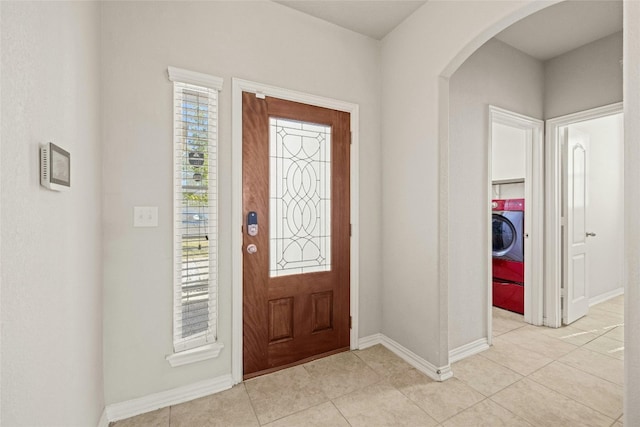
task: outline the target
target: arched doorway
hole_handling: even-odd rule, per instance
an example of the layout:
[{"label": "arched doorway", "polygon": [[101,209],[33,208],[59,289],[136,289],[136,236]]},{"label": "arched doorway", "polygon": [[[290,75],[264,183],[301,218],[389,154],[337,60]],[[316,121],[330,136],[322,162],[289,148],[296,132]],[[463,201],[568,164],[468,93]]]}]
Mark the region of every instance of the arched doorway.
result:
[{"label": "arched doorway", "polygon": [[[450,229],[450,221],[448,197],[451,168],[448,155],[449,151],[449,79],[455,71],[471,54],[480,45],[516,20],[522,17],[522,13],[531,14],[536,12],[523,8],[489,26],[485,31],[481,32],[452,59],[439,77],[439,105],[438,112],[440,180],[439,184],[440,202],[439,228]],[[637,145],[626,143],[625,148],[625,199],[627,203],[625,207],[626,221],[626,281],[627,309],[625,313],[625,323],[631,326],[637,333],[640,322],[640,310],[633,310],[640,300],[640,293],[637,288],[640,266],[638,259],[639,248],[634,243],[640,236],[640,228],[634,218],[638,217],[640,206],[637,200],[640,189],[637,165],[640,160],[640,150]],[[625,2],[625,22],[634,24],[625,26],[625,54],[624,65],[625,87],[625,116],[630,117],[638,117],[640,104],[638,65],[638,53],[640,49],[640,36],[635,24],[640,19],[640,6],[634,2]],[[640,367],[630,362],[640,351],[640,341],[628,331],[626,337],[627,366],[625,382],[625,423],[629,424],[640,419],[640,410],[636,409],[640,400],[637,392],[640,386],[633,381]],[[640,135],[640,126],[632,120],[627,120],[632,123],[625,123],[625,141],[631,141]],[[450,238],[446,233],[440,236],[438,244],[441,253],[450,254]],[[440,271],[440,291],[445,293],[449,290],[448,271]],[[445,313],[448,309],[441,304],[441,308]]]}]

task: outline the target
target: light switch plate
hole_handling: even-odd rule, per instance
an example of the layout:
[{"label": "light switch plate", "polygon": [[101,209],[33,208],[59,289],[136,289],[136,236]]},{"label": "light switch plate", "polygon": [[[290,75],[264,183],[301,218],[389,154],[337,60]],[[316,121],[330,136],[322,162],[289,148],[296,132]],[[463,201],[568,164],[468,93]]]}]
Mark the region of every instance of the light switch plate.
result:
[{"label": "light switch plate", "polygon": [[158,227],[158,207],[152,206],[140,207],[136,206],[134,209],[134,219],[133,223],[134,227]]}]

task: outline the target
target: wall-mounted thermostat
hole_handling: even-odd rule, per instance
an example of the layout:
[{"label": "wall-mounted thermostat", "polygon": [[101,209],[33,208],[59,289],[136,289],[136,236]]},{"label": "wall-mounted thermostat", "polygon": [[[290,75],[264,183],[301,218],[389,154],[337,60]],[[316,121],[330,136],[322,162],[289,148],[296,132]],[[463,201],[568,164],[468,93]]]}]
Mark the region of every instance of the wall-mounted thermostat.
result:
[{"label": "wall-mounted thermostat", "polygon": [[67,191],[70,187],[70,153],[52,143],[47,143],[40,146],[40,182],[42,186],[55,191]]}]

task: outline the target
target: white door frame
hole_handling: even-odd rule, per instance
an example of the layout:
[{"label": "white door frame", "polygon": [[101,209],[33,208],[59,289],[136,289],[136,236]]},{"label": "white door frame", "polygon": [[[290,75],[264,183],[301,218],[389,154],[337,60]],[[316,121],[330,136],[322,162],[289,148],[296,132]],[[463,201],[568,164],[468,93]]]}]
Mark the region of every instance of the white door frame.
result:
[{"label": "white door frame", "polygon": [[[531,249],[525,252],[525,279],[524,318],[526,322],[536,325],[542,325],[543,319],[543,286],[542,282],[543,272],[543,217],[544,213],[543,198],[543,134],[544,122],[536,119],[493,106],[489,106],[489,134],[488,177],[487,182],[488,196],[492,195],[492,124],[497,123],[527,131],[526,161],[525,198],[525,237],[525,245]],[[488,313],[487,320],[488,340],[491,345],[492,337],[492,245],[491,239],[492,217],[491,196],[487,202],[489,238],[487,240],[488,289]]]},{"label": "white door frame", "polygon": [[243,381],[243,268],[243,238],[241,230],[243,225],[242,200],[242,92],[255,93],[259,96],[268,96],[350,113],[351,137],[350,170],[350,211],[352,230],[350,242],[350,314],[352,318],[352,326],[350,332],[350,349],[358,349],[359,267],[359,157],[359,106],[356,104],[285,89],[244,80],[233,78],[232,83],[232,248],[232,340],[231,347],[232,377],[235,384]]},{"label": "white door frame", "polygon": [[545,216],[546,229],[545,236],[545,307],[546,317],[543,323],[547,326],[556,328],[562,325],[561,287],[562,281],[562,187],[562,174],[560,134],[561,128],[572,124],[617,114],[623,112],[623,102],[612,104],[555,118],[546,121],[546,133],[545,144],[546,158],[545,177],[546,181],[545,188],[546,195],[545,200],[546,205]]}]

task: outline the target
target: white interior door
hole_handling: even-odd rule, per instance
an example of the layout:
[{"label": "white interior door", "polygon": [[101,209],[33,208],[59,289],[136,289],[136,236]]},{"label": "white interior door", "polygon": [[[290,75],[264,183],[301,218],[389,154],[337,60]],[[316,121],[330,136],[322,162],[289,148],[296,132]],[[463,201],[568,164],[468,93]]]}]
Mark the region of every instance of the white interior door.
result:
[{"label": "white interior door", "polygon": [[563,245],[563,323],[569,324],[587,314],[589,305],[587,263],[588,259],[587,205],[588,159],[589,135],[577,129],[565,127],[563,131],[564,136],[563,169],[564,175],[563,184],[563,210],[564,214]]}]

